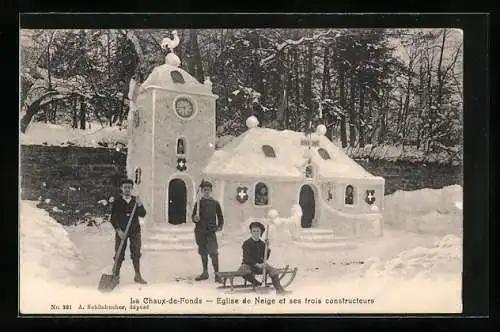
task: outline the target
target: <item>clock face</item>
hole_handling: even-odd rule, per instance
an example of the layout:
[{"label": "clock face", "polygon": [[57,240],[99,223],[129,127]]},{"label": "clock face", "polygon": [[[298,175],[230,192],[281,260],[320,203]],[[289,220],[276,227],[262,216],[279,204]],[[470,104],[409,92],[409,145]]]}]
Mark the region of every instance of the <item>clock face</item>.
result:
[{"label": "clock face", "polygon": [[183,118],[187,118],[191,117],[194,113],[194,108],[193,103],[189,100],[185,98],[179,98],[175,103],[175,110],[178,115]]}]

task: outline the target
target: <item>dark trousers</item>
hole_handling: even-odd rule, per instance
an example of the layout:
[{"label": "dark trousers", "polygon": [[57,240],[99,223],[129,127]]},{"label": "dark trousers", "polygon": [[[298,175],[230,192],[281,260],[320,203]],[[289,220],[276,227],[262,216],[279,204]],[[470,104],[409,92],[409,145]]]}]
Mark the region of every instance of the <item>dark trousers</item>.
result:
[{"label": "dark trousers", "polygon": [[198,247],[198,252],[201,256],[214,255],[218,253],[218,244],[216,234],[215,232],[199,231],[195,231],[195,240]]},{"label": "dark trousers", "polygon": [[[120,264],[125,258],[125,253],[127,246],[127,242],[130,242],[130,256],[133,261],[138,261],[141,256],[141,231],[135,232],[129,234],[125,242],[119,257]],[[119,249],[122,239],[115,232],[115,255],[113,259],[115,259]]]},{"label": "dark trousers", "polygon": [[[246,264],[243,264],[239,267],[238,272],[244,276],[252,276],[256,274],[261,274],[263,273],[263,269],[255,266],[251,266]],[[267,263],[266,264],[266,270],[270,277],[275,277],[279,276],[279,274],[278,270]]]},{"label": "dark trousers", "polygon": [[218,250],[218,246],[216,234],[215,232],[201,231],[195,231],[195,240],[197,244],[198,248],[198,252],[201,257],[202,262],[203,274],[206,274],[208,270],[208,256],[210,256],[215,273],[219,271]]},{"label": "dark trousers", "polygon": [[[242,264],[239,268],[238,271],[244,278],[251,283],[255,284],[257,280],[255,278],[255,274],[263,274],[263,269],[255,266],[251,266],[246,264]],[[284,288],[280,284],[279,274],[278,270],[273,267],[266,262],[265,265],[267,273],[270,277],[273,285],[277,292],[284,292]]]}]

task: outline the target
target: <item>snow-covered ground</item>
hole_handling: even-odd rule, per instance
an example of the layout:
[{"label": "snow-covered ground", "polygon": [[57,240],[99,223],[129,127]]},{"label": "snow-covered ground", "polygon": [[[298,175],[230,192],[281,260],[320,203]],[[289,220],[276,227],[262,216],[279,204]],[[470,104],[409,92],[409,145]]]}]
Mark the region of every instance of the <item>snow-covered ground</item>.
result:
[{"label": "snow-covered ground", "polygon": [[[387,197],[386,210],[387,224],[383,238],[362,241],[357,249],[328,251],[312,251],[271,243],[273,249],[270,263],[279,266],[288,265],[300,267],[296,279],[289,288],[292,292],[283,298],[276,297],[273,291],[260,290],[256,293],[238,290],[233,293],[217,289],[212,280],[197,283],[191,279],[200,272],[199,257],[196,252],[144,252],[142,262],[143,275],[151,283],[144,287],[133,283],[133,272],[128,252],[123,268],[121,285],[111,293],[103,294],[96,290],[101,274],[110,272],[112,264],[113,232],[108,222],[98,228],[85,226],[63,227],[29,201],[21,201],[21,234],[20,269],[21,313],[95,314],[100,313],[131,314],[164,313],[382,313],[461,312],[462,239],[461,234],[461,187],[448,187],[441,190],[428,190],[396,193]],[[241,242],[232,234],[223,234],[227,244],[220,249],[221,270],[233,270],[239,265],[241,257]],[[408,220],[422,224],[443,222],[442,214],[452,221],[439,228],[407,229]],[[131,298],[137,298],[144,308],[137,310],[130,306]],[[251,304],[242,303],[244,298],[250,299]],[[71,305],[71,309],[64,309],[63,305]],[[441,199],[439,204],[436,200],[437,194]],[[239,303],[226,303],[238,299]],[[164,304],[152,303],[165,300]]]}]

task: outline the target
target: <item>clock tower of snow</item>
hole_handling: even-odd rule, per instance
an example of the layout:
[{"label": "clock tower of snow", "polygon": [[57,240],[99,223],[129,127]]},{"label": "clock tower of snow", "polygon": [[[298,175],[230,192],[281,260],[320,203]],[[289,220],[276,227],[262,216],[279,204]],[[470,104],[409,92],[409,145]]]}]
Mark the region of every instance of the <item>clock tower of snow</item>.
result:
[{"label": "clock tower of snow", "polygon": [[147,79],[137,90],[136,97],[131,100],[128,127],[129,140],[127,162],[127,174],[135,181],[137,192],[145,203],[148,214],[146,221],[147,226],[158,224],[183,224],[190,221],[191,214],[202,172],[214,152],[216,137],[215,107],[217,96],[212,93],[212,84],[208,77],[202,84],[181,68],[181,61],[173,51],[180,40],[174,30],[173,39],[165,38],[162,42],[162,46],[166,52],[165,64],[155,67]]}]

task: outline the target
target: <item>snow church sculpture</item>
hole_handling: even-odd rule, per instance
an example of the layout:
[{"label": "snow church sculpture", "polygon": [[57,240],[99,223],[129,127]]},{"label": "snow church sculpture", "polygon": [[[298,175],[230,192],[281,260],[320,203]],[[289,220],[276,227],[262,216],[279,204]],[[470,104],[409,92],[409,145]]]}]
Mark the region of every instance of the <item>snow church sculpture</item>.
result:
[{"label": "snow church sculpture", "polygon": [[[146,80],[136,91],[129,115],[128,130],[129,138],[127,168],[128,176],[135,180],[137,189],[150,213],[145,225],[150,229],[156,229],[160,225],[177,225],[189,223],[199,184],[203,178],[214,184],[213,195],[221,203],[226,222],[225,230],[239,230],[242,224],[252,218],[266,219],[270,210],[275,210],[281,218],[298,219],[290,215],[292,208],[297,205],[301,208],[300,226],[302,230],[330,231],[334,234],[356,237],[382,235],[382,215],[385,180],[369,173],[326,137],[326,127],[320,124],[314,132],[302,133],[286,130],[281,131],[259,127],[259,120],[252,116],[246,122],[248,130],[220,150],[215,151],[216,134],[215,107],[217,96],[212,93],[212,83],[208,77],[202,84],[180,67],[181,61],[172,51],[178,43],[178,36],[174,33],[174,40],[166,39],[161,43],[170,50],[165,59],[165,64],[156,67]],[[294,232],[296,238],[302,234]]]},{"label": "snow church sculpture", "polygon": [[127,175],[136,182],[136,189],[143,199],[149,214],[145,224],[149,228],[158,224],[167,223],[175,225],[189,221],[198,186],[201,181],[201,172],[214,152],[216,136],[215,107],[217,96],[212,93],[210,80],[205,84],[200,83],[188,73],[180,68],[181,61],[173,51],[179,42],[177,34],[173,31],[173,39],[165,38],[162,42],[163,47],[168,53],[165,58],[165,64],[156,67],[145,81],[137,90],[134,102],[134,108],[130,110],[128,118],[128,133],[129,137],[127,161]]}]

